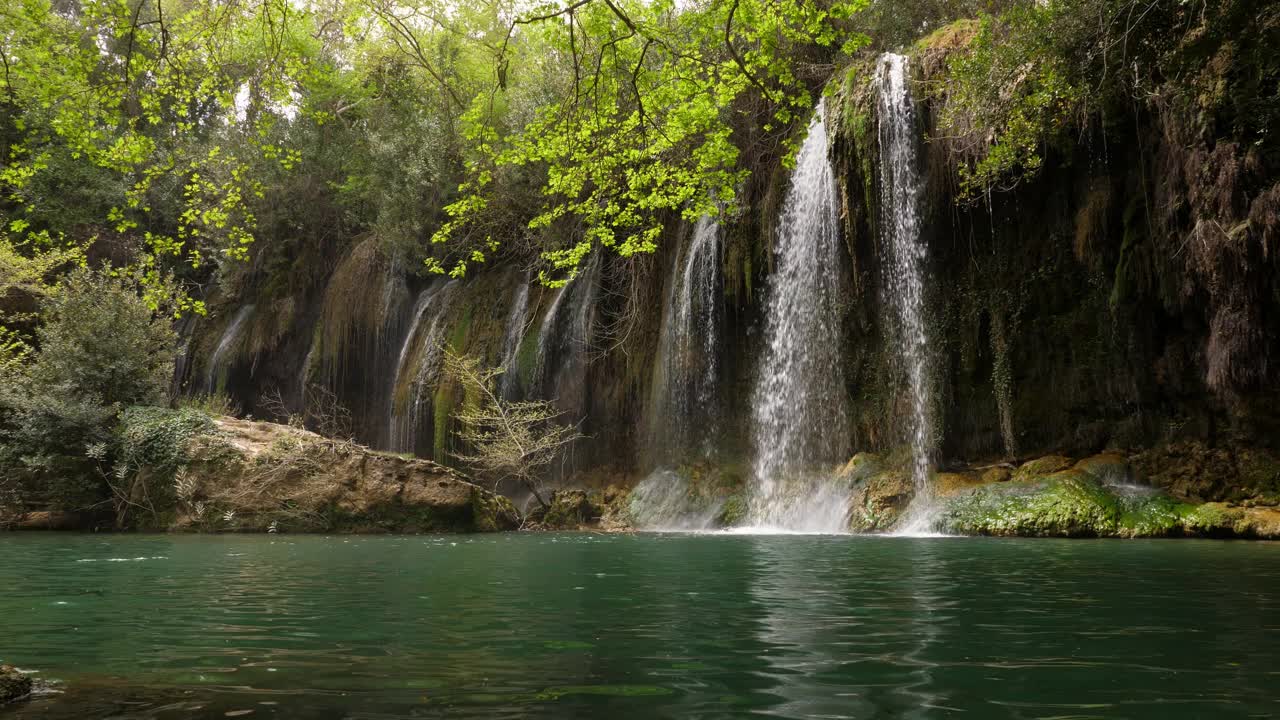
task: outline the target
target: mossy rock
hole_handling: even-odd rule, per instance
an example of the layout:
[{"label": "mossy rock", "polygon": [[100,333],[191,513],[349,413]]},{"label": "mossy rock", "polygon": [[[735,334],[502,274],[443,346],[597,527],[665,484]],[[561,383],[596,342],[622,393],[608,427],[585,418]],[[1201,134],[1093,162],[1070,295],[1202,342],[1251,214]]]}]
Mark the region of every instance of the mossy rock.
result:
[{"label": "mossy rock", "polygon": [[0,665],[0,705],[25,697],[32,692],[33,682],[29,676],[8,665]]},{"label": "mossy rock", "polygon": [[1118,499],[1096,480],[1080,471],[1067,470],[1034,481],[1017,481],[983,486],[959,495],[947,503],[940,519],[941,526],[948,532],[979,535],[1084,537],[1115,535],[1120,523],[1121,509]]},{"label": "mossy rock", "polygon": [[1124,537],[1158,537],[1177,536],[1187,533],[1185,518],[1195,510],[1194,506],[1180,502],[1162,493],[1153,493],[1144,495],[1118,498],[1121,513],[1117,530],[1117,534]]},{"label": "mossy rock", "polygon": [[553,495],[549,506],[542,520],[542,524],[548,529],[576,529],[594,520],[598,515],[591,503],[587,493],[582,490],[557,490]]},{"label": "mossy rock", "polygon": [[1133,472],[1126,458],[1118,453],[1104,452],[1081,460],[1074,465],[1074,469],[1085,472],[1101,482],[1122,483],[1130,483],[1133,479]]},{"label": "mossy rock", "polygon": [[1045,477],[1072,467],[1072,460],[1064,456],[1056,455],[1049,455],[1029,461],[1021,465],[1013,472],[1012,480],[1017,481],[1033,480]]},{"label": "mossy rock", "polygon": [[494,532],[518,529],[520,525],[520,515],[512,502],[506,497],[477,488],[473,492],[472,502],[473,520],[473,530],[480,532]]},{"label": "mossy rock", "polygon": [[1229,537],[1234,536],[1239,532],[1237,527],[1245,517],[1243,510],[1228,506],[1222,503],[1212,502],[1191,507],[1183,516],[1183,528],[1190,534],[1200,535],[1210,537]]},{"label": "mossy rock", "polygon": [[1242,487],[1256,497],[1270,499],[1280,495],[1280,459],[1265,451],[1253,449],[1243,449],[1236,452],[1236,462]]},{"label": "mossy rock", "polygon": [[738,492],[728,497],[722,505],[720,510],[715,519],[716,524],[721,527],[732,527],[738,525],[745,519],[748,508],[747,500],[744,493]]},{"label": "mossy rock", "polygon": [[914,486],[908,474],[897,469],[878,473],[855,483],[850,502],[851,506],[849,530],[853,532],[880,532],[890,529],[899,519],[914,496]]},{"label": "mossy rock", "polygon": [[1012,479],[1013,472],[1010,468],[1003,466],[997,466],[986,469],[983,473],[981,479],[983,485],[1001,482],[1006,482]]},{"label": "mossy rock", "polygon": [[843,467],[838,474],[841,479],[852,481],[864,480],[884,470],[884,464],[880,457],[872,453],[862,452],[854,455]]}]

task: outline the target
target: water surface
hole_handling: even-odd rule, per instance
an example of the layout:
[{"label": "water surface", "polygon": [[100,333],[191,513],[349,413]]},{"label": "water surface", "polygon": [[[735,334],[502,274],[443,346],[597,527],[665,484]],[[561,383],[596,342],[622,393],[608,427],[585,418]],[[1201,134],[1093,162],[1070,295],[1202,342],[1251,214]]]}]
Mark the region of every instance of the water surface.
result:
[{"label": "water surface", "polygon": [[0,719],[33,718],[729,718],[756,714],[788,718],[1240,718],[1280,716],[1280,545],[1267,543],[870,538],[826,536],[515,534],[437,537],[169,536],[14,535],[0,536],[0,661],[39,671],[65,691],[0,710]]}]

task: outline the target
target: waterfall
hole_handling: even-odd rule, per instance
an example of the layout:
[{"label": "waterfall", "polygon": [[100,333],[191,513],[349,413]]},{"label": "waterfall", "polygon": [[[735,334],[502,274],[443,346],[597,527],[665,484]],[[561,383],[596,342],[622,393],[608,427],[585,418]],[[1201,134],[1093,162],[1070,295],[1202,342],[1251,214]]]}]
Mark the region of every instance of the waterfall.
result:
[{"label": "waterfall", "polygon": [[932,432],[929,344],[925,318],[924,276],[927,249],[920,235],[922,190],[918,164],[918,137],[915,109],[909,92],[907,58],[897,54],[884,54],[878,63],[876,76],[879,115],[881,247],[889,262],[885,263],[885,290],[895,348],[905,374],[910,406],[906,429],[912,452],[912,474],[916,496],[900,526],[904,533],[919,533],[929,530],[932,495],[929,485]]},{"label": "waterfall", "polygon": [[561,409],[573,414],[568,420],[575,423],[585,408],[585,370],[594,327],[596,301],[602,264],[599,253],[595,253],[575,277],[559,290],[541,325],[536,365],[535,380],[542,397],[555,400]]},{"label": "waterfall", "polygon": [[416,409],[416,397],[405,397],[406,391],[412,393],[412,384],[416,381],[421,359],[417,353],[421,351],[423,344],[419,330],[429,311],[434,311],[433,325],[437,323],[444,310],[435,308],[442,294],[442,288],[433,284],[419,293],[412,310],[408,328],[401,346],[396,364],[396,370],[389,388],[387,408],[388,415],[387,448],[394,452],[413,452],[417,417],[406,410]]},{"label": "waterfall", "polygon": [[672,279],[668,288],[648,411],[648,441],[650,454],[657,463],[680,461],[691,451],[705,457],[710,455],[715,435],[718,394],[717,388],[719,347],[723,322],[720,226],[712,218],[703,216],[696,224],[677,255]]},{"label": "waterfall", "polygon": [[528,317],[530,280],[526,277],[517,288],[504,333],[502,363],[503,372],[498,381],[498,391],[500,396],[509,400],[514,399],[519,389],[518,355]]},{"label": "waterfall", "polygon": [[212,395],[220,389],[218,385],[219,375],[222,370],[223,358],[227,351],[237,344],[240,340],[245,322],[252,315],[255,306],[251,304],[241,307],[227,327],[219,341],[210,360],[207,375],[206,393]]},{"label": "waterfall", "polygon": [[767,292],[764,352],[752,401],[754,458],[752,500],[748,518],[755,525],[802,531],[839,532],[847,529],[848,495],[821,466],[844,459],[848,450],[849,426],[842,358],[842,327],[840,310],[841,262],[835,177],[829,162],[823,103],[819,103],[796,161],[796,165],[778,224],[775,265]]},{"label": "waterfall", "polygon": [[308,384],[313,373],[313,364],[317,347],[319,344],[318,340],[314,338],[304,359],[298,375],[298,386],[299,408],[298,412],[305,417],[307,413],[307,394]]}]

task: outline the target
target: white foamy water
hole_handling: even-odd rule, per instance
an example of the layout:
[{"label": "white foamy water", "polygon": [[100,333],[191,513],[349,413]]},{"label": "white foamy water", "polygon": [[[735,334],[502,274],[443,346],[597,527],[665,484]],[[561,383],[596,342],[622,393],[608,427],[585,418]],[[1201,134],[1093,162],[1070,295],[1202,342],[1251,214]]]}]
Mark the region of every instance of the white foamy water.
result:
[{"label": "white foamy water", "polygon": [[812,474],[812,469],[845,458],[848,450],[849,426],[842,358],[842,326],[840,312],[840,236],[835,178],[829,162],[823,103],[819,103],[798,156],[777,230],[774,265],[767,294],[764,353],[752,399],[754,461],[749,522],[753,526],[812,532],[839,532],[847,529],[847,489],[836,487],[832,477]]},{"label": "white foamy water", "polygon": [[902,534],[919,535],[930,532],[936,507],[930,485],[933,426],[931,399],[934,391],[931,377],[929,335],[926,320],[924,278],[927,249],[921,237],[921,190],[916,113],[909,89],[908,59],[904,56],[888,53],[880,58],[877,68],[879,114],[881,250],[887,254],[885,285],[893,347],[904,371],[909,411],[906,421],[907,438],[912,450],[912,477],[916,495],[899,525]]}]

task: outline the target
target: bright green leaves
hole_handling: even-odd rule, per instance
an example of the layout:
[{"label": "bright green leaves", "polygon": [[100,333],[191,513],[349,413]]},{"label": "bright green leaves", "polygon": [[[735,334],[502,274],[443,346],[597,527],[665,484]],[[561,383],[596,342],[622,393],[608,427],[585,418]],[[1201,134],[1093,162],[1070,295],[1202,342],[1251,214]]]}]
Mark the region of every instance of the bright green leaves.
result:
[{"label": "bright green leaves", "polygon": [[[249,4],[175,0],[78,0],[71,11],[55,10],[48,0],[14,0],[8,4],[0,44],[8,62],[5,91],[15,111],[2,118],[18,133],[0,170],[2,200],[53,228],[57,223],[62,195],[46,192],[73,181],[56,176],[73,169],[77,177],[93,178],[104,202],[99,221],[118,236],[114,241],[131,248],[144,282],[199,268],[208,255],[242,261],[254,237],[256,219],[250,205],[262,195],[261,175],[249,169],[267,162],[290,172],[302,161],[298,150],[264,140],[280,118],[298,115],[302,83],[324,80],[327,64],[316,61],[315,17],[286,0],[265,0]],[[179,307],[195,307],[188,300],[178,299]],[[114,186],[116,197],[105,196]]]},{"label": "bright green leaves", "polygon": [[[491,115],[470,112],[465,118],[475,145],[460,199],[445,208],[450,216],[432,239],[466,244],[492,239],[483,216],[494,209],[492,176],[509,167],[537,168],[542,174],[542,204],[527,226],[550,240],[542,253],[562,282],[594,247],[605,247],[625,257],[655,250],[665,222],[678,213],[688,218],[736,211],[737,190],[746,178],[733,133],[735,114],[744,112],[752,97],[765,99],[779,129],[806,117],[813,102],[792,58],[805,48],[835,46],[842,38],[853,49],[866,40],[842,31],[840,22],[867,5],[863,0],[828,6],[807,0],[719,0],[677,8],[673,2],[590,0],[578,3],[546,3],[524,14],[512,27],[510,67],[532,66],[545,73],[544,58],[559,59],[542,104],[521,126],[500,134]],[[519,73],[492,90],[497,96],[521,92]],[[442,273],[445,267],[433,260],[429,269]],[[460,263],[452,273],[466,271]]]},{"label": "bright green leaves", "polygon": [[1062,14],[1071,11],[1064,3],[1038,3],[1028,6],[1017,6],[999,17],[985,17],[969,46],[949,57],[946,83],[937,90],[945,96],[939,127],[956,157],[962,195],[978,197],[994,188],[1012,186],[1037,172],[1043,163],[1042,147],[1077,115],[1085,99],[1084,89],[1070,81],[1067,57],[1056,49],[1053,29]]}]

